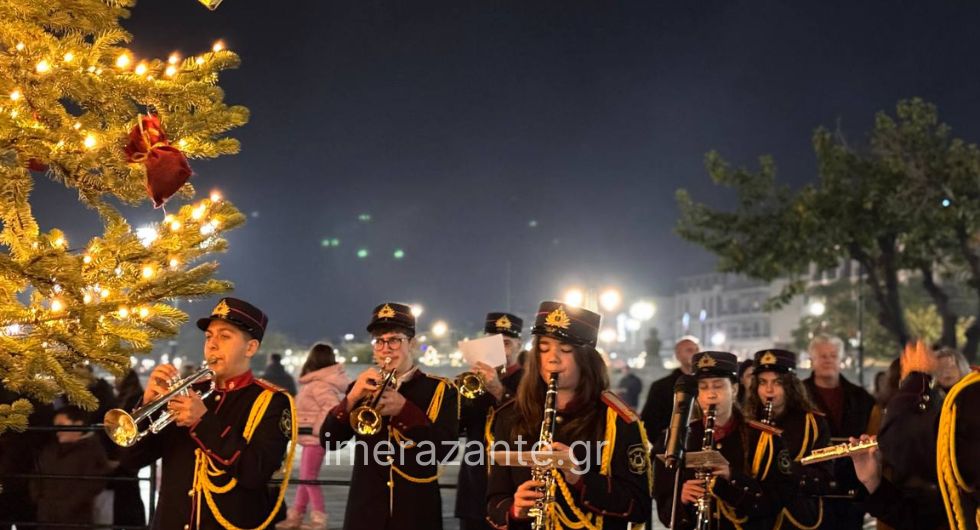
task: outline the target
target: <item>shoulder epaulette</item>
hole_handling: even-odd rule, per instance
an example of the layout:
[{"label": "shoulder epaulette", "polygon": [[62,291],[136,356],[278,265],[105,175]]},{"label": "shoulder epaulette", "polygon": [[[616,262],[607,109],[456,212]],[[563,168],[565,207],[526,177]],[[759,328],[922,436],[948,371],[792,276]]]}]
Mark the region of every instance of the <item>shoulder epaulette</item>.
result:
[{"label": "shoulder epaulette", "polygon": [[816,409],[808,411],[808,413],[812,414],[815,416],[826,417],[826,413]]},{"label": "shoulder epaulette", "polygon": [[451,385],[455,386],[452,380],[449,379],[445,377],[440,376],[427,373],[422,374],[431,379],[433,379]]},{"label": "shoulder epaulette", "polygon": [[607,406],[613,409],[622,420],[628,424],[636,422],[639,418],[633,409],[628,405],[617,395],[613,392],[607,390],[602,393],[601,399]]},{"label": "shoulder epaulette", "polygon": [[253,381],[259,386],[267,390],[270,390],[274,392],[279,392],[283,393],[287,392],[285,389],[270,382],[261,378],[257,378]]}]

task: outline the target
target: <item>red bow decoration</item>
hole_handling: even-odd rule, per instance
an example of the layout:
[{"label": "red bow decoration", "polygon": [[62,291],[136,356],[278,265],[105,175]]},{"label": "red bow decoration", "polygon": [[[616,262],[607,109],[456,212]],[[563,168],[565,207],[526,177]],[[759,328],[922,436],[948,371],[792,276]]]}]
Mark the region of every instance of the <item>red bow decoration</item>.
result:
[{"label": "red bow decoration", "polygon": [[153,115],[141,116],[137,125],[129,133],[129,144],[124,148],[130,162],[139,162],[145,164],[147,179],[146,184],[147,192],[153,203],[155,208],[159,208],[184,185],[191,176],[192,172],[186,157],[181,151],[171,145],[162,129],[159,118]]}]

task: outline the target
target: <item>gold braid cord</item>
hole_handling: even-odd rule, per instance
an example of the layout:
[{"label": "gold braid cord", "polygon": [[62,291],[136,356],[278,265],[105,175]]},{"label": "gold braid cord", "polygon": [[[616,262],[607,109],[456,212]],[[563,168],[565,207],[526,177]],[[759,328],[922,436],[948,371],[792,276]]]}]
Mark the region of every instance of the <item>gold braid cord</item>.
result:
[{"label": "gold braid cord", "polygon": [[[956,435],[955,431],[958,408],[955,401],[959,394],[969,385],[980,382],[980,372],[973,371],[965,377],[951,389],[943,403],[941,412],[937,442],[937,452],[936,457],[938,481],[943,498],[947,515],[951,529],[963,530],[967,528],[967,517],[964,512],[960,497],[960,490],[967,492],[973,491],[962,477],[956,459]],[[974,515],[976,523],[980,527],[980,509]]]},{"label": "gold braid cord", "polygon": [[[196,461],[193,488],[196,500],[197,517],[196,524],[200,527],[201,499],[203,497],[215,518],[222,527],[229,530],[244,530],[231,523],[220,511],[215,502],[213,495],[226,493],[236,487],[238,481],[233,477],[223,486],[216,486],[211,478],[224,475],[225,471],[220,470],[199,447],[195,452]],[[252,530],[262,530],[267,528],[277,514],[284,500],[292,470],[297,436],[297,426],[294,401],[290,394],[283,392],[289,401],[291,420],[291,429],[289,446],[284,464],[283,477],[277,500],[271,512],[263,522]],[[264,390],[253,404],[243,433],[246,443],[250,442],[270,403],[276,392]]]}]

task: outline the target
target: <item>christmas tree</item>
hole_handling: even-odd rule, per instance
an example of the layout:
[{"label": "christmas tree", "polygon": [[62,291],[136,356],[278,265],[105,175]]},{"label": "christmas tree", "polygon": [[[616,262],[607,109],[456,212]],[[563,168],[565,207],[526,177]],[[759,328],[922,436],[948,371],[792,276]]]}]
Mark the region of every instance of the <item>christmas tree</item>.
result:
[{"label": "christmas tree", "polygon": [[[231,203],[215,195],[195,202],[187,158],[210,158],[238,152],[238,142],[222,135],[247,121],[248,111],[244,107],[226,105],[217,82],[219,71],[238,66],[238,57],[217,42],[212,50],[190,58],[140,59],[126,45],[132,38],[118,23],[127,16],[135,0],[0,0],[0,297],[0,385],[14,393],[48,403],[62,393],[71,401],[91,410],[97,403],[72,368],[91,362],[119,375],[130,367],[132,354],[150,351],[153,341],[174,335],[188,316],[175,307],[174,300],[207,296],[230,289],[229,283],[213,279],[218,265],[207,256],[227,248],[221,234],[245,221]],[[104,231],[85,241],[69,241],[58,228],[44,230],[31,208],[31,191],[36,178],[49,178],[77,192],[79,200],[100,219]],[[134,231],[122,214],[121,207],[145,204],[148,199],[160,206],[175,193],[185,204],[171,204],[156,226]],[[10,405],[0,405],[0,431],[24,429],[31,405],[21,398]]]}]

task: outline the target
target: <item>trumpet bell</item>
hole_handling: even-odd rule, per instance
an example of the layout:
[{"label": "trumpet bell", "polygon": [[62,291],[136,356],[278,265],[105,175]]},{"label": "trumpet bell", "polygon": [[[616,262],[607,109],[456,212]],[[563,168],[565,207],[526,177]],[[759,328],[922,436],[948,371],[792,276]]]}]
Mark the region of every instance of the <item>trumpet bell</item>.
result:
[{"label": "trumpet bell", "polygon": [[381,418],[377,411],[367,405],[363,405],[353,410],[351,416],[351,425],[355,432],[363,436],[370,436],[379,432],[381,427]]},{"label": "trumpet bell", "polygon": [[459,391],[460,395],[467,399],[474,399],[486,393],[484,380],[482,375],[472,372],[465,372],[456,377],[455,383]]},{"label": "trumpet bell", "polygon": [[123,447],[129,447],[136,443],[141,437],[137,424],[133,417],[128,413],[121,409],[112,409],[105,414],[104,419],[104,428],[106,433],[113,442]]}]

